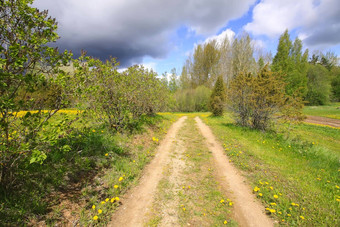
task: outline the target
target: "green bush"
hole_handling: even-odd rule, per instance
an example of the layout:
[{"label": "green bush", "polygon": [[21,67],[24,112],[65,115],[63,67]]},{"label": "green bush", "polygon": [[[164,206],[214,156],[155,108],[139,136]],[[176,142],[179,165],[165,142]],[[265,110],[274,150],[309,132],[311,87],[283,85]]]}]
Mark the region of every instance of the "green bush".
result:
[{"label": "green bush", "polygon": [[177,90],[175,94],[174,95],[175,104],[173,108],[173,111],[184,112],[204,112],[208,111],[209,98],[211,94],[211,90],[208,88],[204,86],[199,86],[195,89],[187,89]]}]

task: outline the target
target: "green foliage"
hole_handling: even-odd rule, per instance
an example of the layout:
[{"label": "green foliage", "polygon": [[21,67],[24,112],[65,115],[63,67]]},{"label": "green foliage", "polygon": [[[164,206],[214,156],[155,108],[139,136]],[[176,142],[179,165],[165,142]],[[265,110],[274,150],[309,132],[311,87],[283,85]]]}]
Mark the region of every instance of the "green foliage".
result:
[{"label": "green foliage", "polygon": [[329,71],[323,66],[319,64],[315,65],[310,65],[308,71],[307,75],[308,79],[308,91],[306,96],[306,100],[308,105],[324,105],[328,103],[329,103],[329,99],[331,94],[331,87],[329,75]]},{"label": "green foliage", "polygon": [[275,56],[272,63],[272,67],[271,67],[274,72],[280,72],[285,75],[284,80],[286,83],[286,92],[288,95],[292,95],[304,97],[307,91],[307,76],[306,78],[307,71],[308,49],[302,55],[302,42],[297,37],[293,44],[290,38],[289,34],[287,29],[281,36],[279,42],[276,55]]},{"label": "green foliage", "polygon": [[157,78],[157,74],[148,70],[141,66],[132,66],[122,73],[117,72],[118,64],[114,58],[109,60],[104,63],[99,60],[83,56],[73,62],[76,69],[75,84],[77,85],[82,102],[87,104],[88,113],[92,116],[94,121],[104,122],[117,131],[125,129],[131,130],[139,125],[144,114],[153,115],[164,108],[168,101],[168,91],[165,85]]},{"label": "green foliage", "polygon": [[[48,47],[47,43],[56,41],[59,37],[56,33],[57,25],[55,19],[48,17],[47,11],[42,12],[29,6],[33,1],[11,0],[1,1],[0,14],[0,57],[0,145],[1,149],[0,158],[0,186],[10,188],[16,182],[16,170],[20,162],[27,160],[34,162],[37,160],[42,161],[46,158],[44,150],[44,143],[38,139],[38,135],[44,125],[48,124],[50,118],[61,108],[67,103],[66,96],[69,87],[67,81],[69,76],[59,69],[60,66],[66,65],[72,55],[66,51],[61,55],[56,48]],[[37,90],[44,88],[51,90],[50,92],[38,97],[32,94],[37,94]],[[30,110],[37,110],[33,113],[28,112],[23,116],[19,116],[18,111],[25,109]],[[50,111],[41,111],[45,107],[50,107]]]},{"label": "green foliage", "polygon": [[211,90],[208,88],[204,86],[198,86],[197,88],[193,89],[183,89],[179,90],[174,94],[175,104],[173,111],[186,112],[204,112],[208,111],[209,98],[211,94]]},{"label": "green foliage", "polygon": [[331,72],[332,74],[331,84],[332,94],[332,99],[335,101],[340,101],[340,67],[338,66],[339,67],[334,67]]},{"label": "green foliage", "polygon": [[[258,75],[254,76],[250,74],[241,74],[231,81],[228,91],[227,98],[228,96],[228,107],[233,113],[238,124],[249,127],[264,130],[269,128],[271,122],[277,114],[289,117],[292,112],[290,109],[295,108],[301,101],[301,100],[288,97],[285,93],[285,84],[279,74],[271,72],[266,65]],[[294,116],[298,113],[294,112]]]},{"label": "green foliage", "polygon": [[210,98],[210,102],[209,105],[210,109],[214,116],[222,116],[225,104],[226,98],[226,90],[224,82],[222,76],[219,76],[216,82]]}]

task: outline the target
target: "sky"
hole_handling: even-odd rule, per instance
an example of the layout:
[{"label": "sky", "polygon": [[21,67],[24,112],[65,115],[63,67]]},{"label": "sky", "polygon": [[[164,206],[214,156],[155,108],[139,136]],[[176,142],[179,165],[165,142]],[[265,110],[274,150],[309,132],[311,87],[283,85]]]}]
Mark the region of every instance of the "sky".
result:
[{"label": "sky", "polygon": [[246,32],[250,35],[257,47],[262,48],[264,52],[270,52],[275,55],[279,37],[288,28],[292,40],[298,37],[303,41],[304,48],[308,48],[311,53],[318,50],[323,52],[331,51],[340,57],[340,0],[334,0],[196,0],[59,0],[35,0],[33,6],[42,10],[47,9],[52,17],[56,18],[58,22],[58,33],[60,37],[56,44],[60,50],[69,49],[74,53],[75,57],[79,56],[81,49],[86,50],[88,55],[104,60],[115,56],[120,63],[122,69],[135,64],[142,64],[146,67],[155,71],[160,75],[175,67],[179,75],[185,61],[196,45],[205,41],[215,39],[219,40],[225,36],[234,37]]}]

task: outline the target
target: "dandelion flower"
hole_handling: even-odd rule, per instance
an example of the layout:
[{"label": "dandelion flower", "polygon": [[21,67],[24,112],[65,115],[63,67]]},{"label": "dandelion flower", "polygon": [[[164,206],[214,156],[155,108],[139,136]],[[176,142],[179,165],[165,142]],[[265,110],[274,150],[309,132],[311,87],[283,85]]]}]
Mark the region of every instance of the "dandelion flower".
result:
[{"label": "dandelion flower", "polygon": [[96,207],[94,204],[92,207],[93,211]]},{"label": "dandelion flower", "polygon": [[220,203],[224,203],[224,200],[222,199],[221,198]]},{"label": "dandelion flower", "polygon": [[340,188],[337,184],[336,187],[338,189],[340,189]]},{"label": "dandelion flower", "polygon": [[135,163],[135,160],[133,160],[133,163]]},{"label": "dandelion flower", "polygon": [[264,183],[267,185],[270,183],[266,182]]},{"label": "dandelion flower", "polygon": [[292,206],[295,206],[295,203],[291,203]]},{"label": "dandelion flower", "polygon": [[97,214],[96,216],[93,217],[93,220],[97,220],[98,218]]},{"label": "dandelion flower", "polygon": [[108,156],[108,153],[106,153],[105,156]]},{"label": "dandelion flower", "polygon": [[276,203],[270,203],[270,205],[275,206],[276,206]]},{"label": "dandelion flower", "polygon": [[96,132],[97,131],[93,129],[92,132]]},{"label": "dandelion flower", "polygon": [[272,186],[268,187],[272,190],[273,190],[273,187]]},{"label": "dandelion flower", "polygon": [[224,224],[225,225],[228,223],[225,219]]},{"label": "dandelion flower", "polygon": [[112,198],[111,201],[112,204],[115,200],[115,198]]},{"label": "dandelion flower", "polygon": [[123,180],[123,177],[120,177],[119,180],[119,182]]},{"label": "dandelion flower", "polygon": [[120,200],[119,197],[115,197],[115,200],[118,201]]},{"label": "dandelion flower", "polygon": [[105,201],[101,201],[101,204],[105,204]]},{"label": "dandelion flower", "polygon": [[256,186],[255,185],[254,192],[256,192],[260,190],[260,188],[259,188]]},{"label": "dandelion flower", "polygon": [[264,195],[261,193],[257,194],[261,197]]},{"label": "dandelion flower", "polygon": [[280,221],[285,222],[285,220],[283,219]]},{"label": "dandelion flower", "polygon": [[305,219],[304,216],[300,216],[300,217],[303,221]]},{"label": "dandelion flower", "polygon": [[108,202],[109,200],[109,198],[107,198],[106,197],[105,202]]},{"label": "dandelion flower", "polygon": [[292,214],[288,214],[286,215],[290,217],[291,215]]},{"label": "dandelion flower", "polygon": [[101,208],[100,210],[99,208],[98,213],[101,214],[102,212]]},{"label": "dandelion flower", "polygon": [[232,206],[233,204],[233,202],[229,202],[229,206]]},{"label": "dandelion flower", "polygon": [[185,207],[182,208],[184,212],[186,209]]},{"label": "dandelion flower", "polygon": [[276,199],[278,199],[278,195],[276,195],[272,196]]},{"label": "dandelion flower", "polygon": [[114,185],[114,187],[116,190],[119,186],[118,185]]}]

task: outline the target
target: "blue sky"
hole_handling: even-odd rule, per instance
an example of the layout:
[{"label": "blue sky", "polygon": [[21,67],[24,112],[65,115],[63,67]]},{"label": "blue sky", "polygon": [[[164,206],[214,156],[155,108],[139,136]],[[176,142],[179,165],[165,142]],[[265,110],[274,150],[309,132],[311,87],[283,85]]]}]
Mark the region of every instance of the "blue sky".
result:
[{"label": "blue sky", "polygon": [[288,28],[292,39],[298,36],[303,41],[304,47],[309,49],[311,54],[314,50],[332,51],[340,57],[340,0],[240,0],[169,0],[96,0],[36,0],[33,5],[41,9],[48,9],[51,16],[56,18],[59,24],[58,33],[61,38],[56,42],[60,49],[68,49],[73,51],[75,56],[79,55],[81,49],[86,49],[89,55],[105,60],[110,56],[116,57],[121,63],[121,68],[125,68],[133,64],[142,64],[156,71],[160,75],[165,72],[170,72],[172,68],[176,68],[179,74],[189,53],[193,51],[195,45],[217,36],[228,30],[229,33],[240,34],[245,31],[258,43],[262,43],[263,51],[275,54],[279,36]]}]

